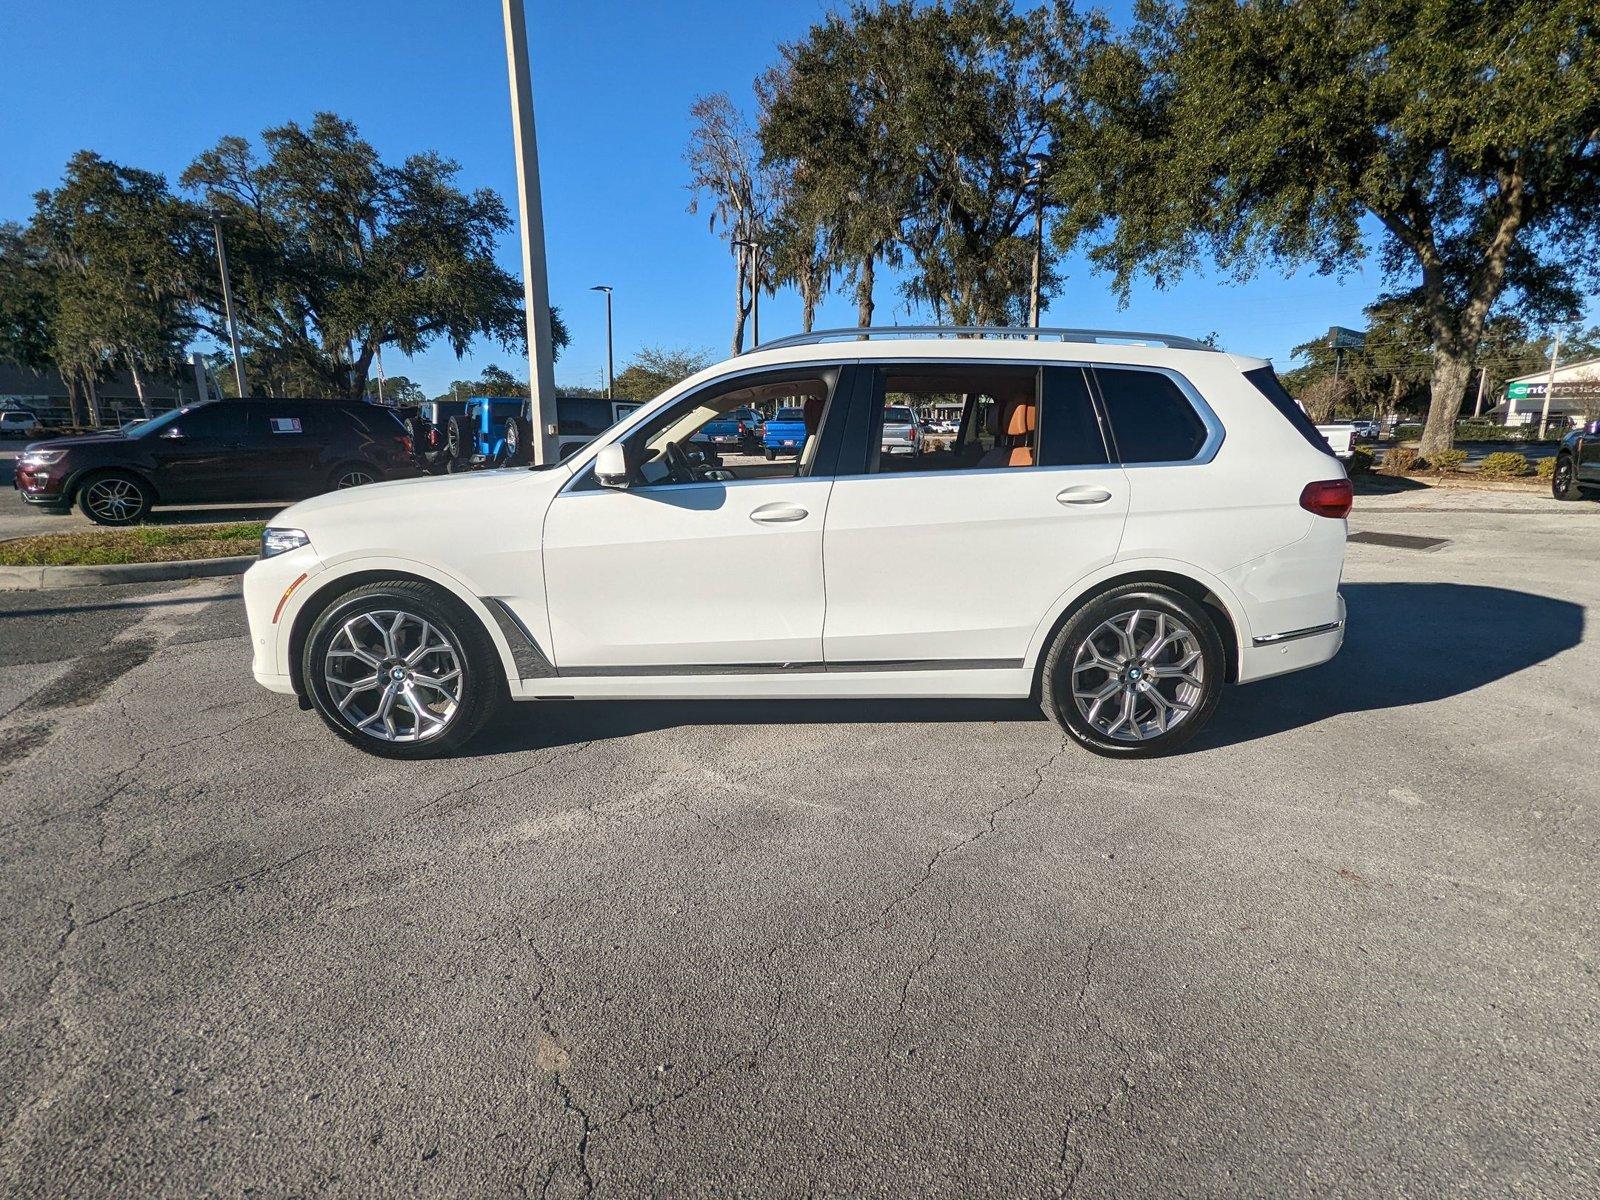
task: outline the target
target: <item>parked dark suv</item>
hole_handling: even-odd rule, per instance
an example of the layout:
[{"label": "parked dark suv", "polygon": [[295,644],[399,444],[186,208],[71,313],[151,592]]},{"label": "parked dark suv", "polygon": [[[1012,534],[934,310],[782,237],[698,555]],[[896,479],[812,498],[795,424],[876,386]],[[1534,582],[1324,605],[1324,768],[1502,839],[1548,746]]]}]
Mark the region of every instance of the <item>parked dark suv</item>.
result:
[{"label": "parked dark suv", "polygon": [[286,501],[382,479],[417,475],[405,429],[391,410],[360,401],[246,399],[188,406],[126,427],[118,432],[34,442],[19,456],[14,483],[29,504],[64,513],[75,502],[92,521],[107,525],[130,524],[159,504],[215,504]]}]

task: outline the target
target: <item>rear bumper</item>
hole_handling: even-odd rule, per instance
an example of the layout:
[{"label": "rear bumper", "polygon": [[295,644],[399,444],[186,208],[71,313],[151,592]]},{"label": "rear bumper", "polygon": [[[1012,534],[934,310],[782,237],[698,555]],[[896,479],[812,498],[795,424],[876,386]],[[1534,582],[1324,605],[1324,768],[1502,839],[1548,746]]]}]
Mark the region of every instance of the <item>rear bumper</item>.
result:
[{"label": "rear bumper", "polygon": [[1342,647],[1346,628],[1346,606],[1341,594],[1337,606],[1337,621],[1328,625],[1254,637],[1249,645],[1241,650],[1237,682],[1247,683],[1317,666],[1332,659]]}]

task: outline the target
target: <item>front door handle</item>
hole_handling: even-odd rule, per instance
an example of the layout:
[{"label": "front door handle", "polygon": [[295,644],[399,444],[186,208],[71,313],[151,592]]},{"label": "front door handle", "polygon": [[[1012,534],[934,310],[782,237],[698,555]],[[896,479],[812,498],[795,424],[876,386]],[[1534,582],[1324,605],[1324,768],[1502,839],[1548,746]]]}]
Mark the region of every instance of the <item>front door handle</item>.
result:
[{"label": "front door handle", "polygon": [[787,523],[802,520],[808,516],[808,510],[790,503],[772,503],[757,508],[749,514],[751,520],[763,523]]},{"label": "front door handle", "polygon": [[1103,503],[1111,499],[1111,492],[1102,488],[1087,486],[1079,486],[1065,489],[1057,494],[1056,500],[1065,505],[1093,505]]}]

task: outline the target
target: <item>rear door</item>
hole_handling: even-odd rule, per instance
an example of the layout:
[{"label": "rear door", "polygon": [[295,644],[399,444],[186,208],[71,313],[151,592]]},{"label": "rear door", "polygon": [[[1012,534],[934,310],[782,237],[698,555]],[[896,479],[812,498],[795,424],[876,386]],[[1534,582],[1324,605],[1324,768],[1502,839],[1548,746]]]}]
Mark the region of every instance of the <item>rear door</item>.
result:
[{"label": "rear door", "polygon": [[[869,413],[853,475],[844,473],[852,446],[846,445],[830,502],[824,540],[827,605],[823,651],[830,667],[874,663],[951,669],[1019,667],[1039,623],[1074,581],[1115,559],[1128,509],[1129,489],[1125,473],[1113,464],[1084,369],[1078,366],[906,363],[860,369],[871,379],[865,392]],[[954,444],[915,455],[883,455],[881,437],[885,408],[919,408],[961,397],[965,414]]]}]

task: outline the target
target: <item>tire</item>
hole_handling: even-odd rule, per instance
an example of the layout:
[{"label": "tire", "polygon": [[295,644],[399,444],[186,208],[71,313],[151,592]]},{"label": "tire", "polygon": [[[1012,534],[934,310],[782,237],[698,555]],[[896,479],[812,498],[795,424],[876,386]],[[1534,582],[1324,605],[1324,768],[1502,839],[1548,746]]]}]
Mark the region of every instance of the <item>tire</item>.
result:
[{"label": "tire", "polygon": [[460,415],[453,415],[446,421],[444,454],[451,462],[458,462],[466,457],[470,452],[470,445],[474,439],[472,431]]},{"label": "tire", "polygon": [[[1179,593],[1156,585],[1130,584],[1095,598],[1071,616],[1056,634],[1045,657],[1040,685],[1044,711],[1078,742],[1098,755],[1119,758],[1155,757],[1175,751],[1206,726],[1219,701],[1226,671],[1226,654],[1213,619],[1200,604]],[[1148,674],[1152,668],[1170,673],[1157,678]]]},{"label": "tire", "polygon": [[1574,501],[1582,498],[1582,491],[1577,482],[1575,465],[1571,454],[1561,454],[1557,458],[1552,477],[1552,494],[1557,501]]},{"label": "tire", "polygon": [[[301,675],[306,692],[324,723],[341,738],[370,754],[386,758],[419,759],[452,754],[475,736],[506,701],[507,689],[498,654],[478,619],[460,602],[434,585],[414,580],[381,580],[354,588],[327,607],[315,620],[302,652]],[[440,648],[418,655],[428,644]]]},{"label": "tire", "polygon": [[771,448],[764,448],[764,456],[767,461],[774,461],[776,456],[775,450]]},{"label": "tire", "polygon": [[504,451],[501,463],[506,466],[519,466],[527,463],[532,435],[531,423],[520,416],[506,419],[503,436]]},{"label": "tire", "polygon": [[130,473],[119,471],[107,471],[96,474],[85,481],[77,491],[77,503],[83,515],[97,524],[105,526],[123,526],[136,523],[148,514],[154,497],[147,484]]},{"label": "tire", "polygon": [[336,468],[329,478],[330,485],[329,490],[342,490],[379,481],[382,477],[382,473],[370,465],[359,463],[346,463]]}]

